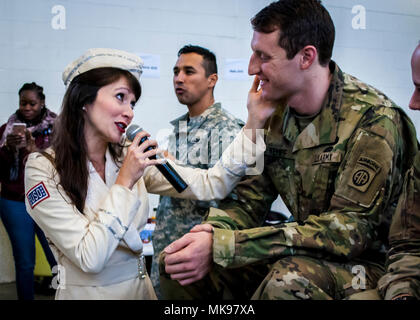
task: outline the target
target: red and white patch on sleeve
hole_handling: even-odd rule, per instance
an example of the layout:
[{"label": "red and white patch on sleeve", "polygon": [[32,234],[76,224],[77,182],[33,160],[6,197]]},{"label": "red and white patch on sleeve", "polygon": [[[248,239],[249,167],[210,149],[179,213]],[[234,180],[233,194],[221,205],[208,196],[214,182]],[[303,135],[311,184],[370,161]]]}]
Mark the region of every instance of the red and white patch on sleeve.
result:
[{"label": "red and white patch on sleeve", "polygon": [[41,202],[50,197],[50,195],[47,190],[43,182],[40,182],[40,183],[36,185],[28,191],[26,195],[29,203],[32,209]]}]

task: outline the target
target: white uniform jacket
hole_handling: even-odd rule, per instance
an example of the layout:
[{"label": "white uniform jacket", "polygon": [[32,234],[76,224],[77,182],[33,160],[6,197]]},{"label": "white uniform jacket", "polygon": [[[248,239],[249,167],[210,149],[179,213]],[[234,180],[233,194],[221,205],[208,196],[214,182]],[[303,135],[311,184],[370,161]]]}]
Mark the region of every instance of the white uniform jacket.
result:
[{"label": "white uniform jacket", "polygon": [[25,177],[25,201],[28,212],[45,233],[58,263],[58,276],[54,279],[57,286],[56,299],[156,299],[151,282],[141,262],[142,244],[139,234],[145,225],[149,214],[148,193],[202,200],[222,199],[227,196],[248,169],[248,165],[262,161],[265,145],[261,136],[255,145],[246,137],[242,130],[223,154],[220,160],[212,169],[205,170],[183,167],[171,162],[171,164],[188,184],[188,188],[181,193],[177,192],[154,166],[147,168],[143,176],[131,190],[115,183],[119,169],[112,159],[108,150],[106,154],[105,183],[99,176],[90,162],[87,198],[83,213],[77,210],[59,183],[59,177],[51,162],[44,156],[39,153],[34,153],[29,156],[26,166]]}]

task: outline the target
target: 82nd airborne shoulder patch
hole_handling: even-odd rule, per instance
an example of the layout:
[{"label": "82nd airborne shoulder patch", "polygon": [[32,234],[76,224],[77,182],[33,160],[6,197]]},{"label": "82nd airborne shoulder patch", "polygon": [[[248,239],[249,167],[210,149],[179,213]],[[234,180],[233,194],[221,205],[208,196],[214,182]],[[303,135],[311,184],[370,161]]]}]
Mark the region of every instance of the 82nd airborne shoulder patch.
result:
[{"label": "82nd airborne shoulder patch", "polygon": [[40,182],[28,191],[26,196],[27,196],[28,201],[32,209],[41,202],[50,197],[50,195],[47,190],[43,182]]},{"label": "82nd airborne shoulder patch", "polygon": [[351,178],[349,182],[350,186],[362,192],[366,191],[376,175],[381,169],[381,165],[374,160],[364,156],[360,156],[354,169],[351,175]]}]

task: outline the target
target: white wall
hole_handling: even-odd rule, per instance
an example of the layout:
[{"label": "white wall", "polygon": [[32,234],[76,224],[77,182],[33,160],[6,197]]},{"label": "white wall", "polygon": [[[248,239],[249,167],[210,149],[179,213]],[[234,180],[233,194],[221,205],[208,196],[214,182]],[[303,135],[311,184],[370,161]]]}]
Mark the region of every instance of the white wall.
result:
[{"label": "white wall", "polygon": [[[105,0],[72,1],[28,0],[2,0],[0,6],[0,99],[2,106],[0,113],[0,122],[4,122],[17,106],[18,98],[17,91],[24,82],[35,81],[44,86],[48,105],[52,109],[58,112],[64,91],[61,79],[61,73],[66,65],[91,47],[113,47],[132,52],[159,55],[161,63],[161,77],[157,79],[149,78],[142,78],[143,95],[136,109],[135,120],[154,135],[160,128],[169,128],[168,121],[186,111],[186,107],[179,104],[173,92],[172,81],[172,69],[177,57],[177,52],[183,45],[191,43],[204,46],[214,51],[218,59],[220,72],[224,70],[224,58],[248,58],[250,54],[250,45],[251,29],[249,21],[250,17],[267,4],[268,0],[224,0],[202,1],[185,0],[181,1],[165,0],[121,0],[117,1]],[[249,85],[248,81],[226,82],[222,76],[216,88],[216,96],[240,118],[246,117],[246,94]],[[50,12],[55,5],[63,5],[66,11],[66,30],[54,30],[50,24],[56,14]]]},{"label": "white wall", "polygon": [[[61,79],[61,74],[65,66],[90,47],[112,47],[133,52],[160,55],[160,78],[142,78],[143,96],[136,107],[134,122],[139,123],[154,136],[161,128],[170,128],[169,121],[185,112],[186,108],[177,102],[172,86],[172,68],[176,60],[176,52],[185,44],[197,44],[209,48],[217,55],[220,78],[215,91],[216,98],[236,116],[246,120],[246,95],[252,80],[237,81],[227,80],[223,73],[226,59],[249,59],[251,33],[250,18],[271,1],[267,0],[100,0],[0,0],[0,123],[4,123],[17,106],[18,102],[17,92],[24,82],[35,81],[46,88],[47,106],[58,113],[64,91]],[[333,57],[343,70],[356,76],[383,91],[410,114],[418,129],[420,127],[420,113],[408,111],[408,102],[413,89],[410,70],[410,55],[420,39],[420,0],[323,0],[324,4],[330,12],[336,26],[336,43]],[[362,5],[366,10],[366,29],[356,29],[352,28],[352,20],[357,14],[351,12],[355,5]],[[56,31],[51,24],[57,14],[51,12],[56,4],[65,7],[66,29]],[[152,196],[151,203],[155,207],[157,198]]]},{"label": "white wall", "polygon": [[[17,91],[24,82],[35,81],[45,87],[48,107],[58,112],[64,92],[60,74],[66,65],[91,47],[113,47],[137,53],[160,55],[160,78],[142,78],[142,84],[144,89],[142,98],[136,108],[135,120],[154,135],[162,128],[169,128],[168,122],[185,111],[185,107],[177,102],[172,86],[172,70],[178,49],[188,43],[197,44],[207,47],[215,52],[218,59],[220,78],[216,88],[216,97],[238,117],[246,119],[246,95],[251,80],[239,81],[225,80],[224,73],[225,59],[238,58],[248,59],[251,53],[249,44],[251,36],[250,18],[271,0],[154,0],[84,0],[0,0],[0,116],[0,123],[4,123],[17,106],[18,98]],[[333,57],[345,71],[352,74],[382,90],[396,102],[406,109],[412,88],[409,60],[412,51],[420,39],[420,0],[323,0],[336,25],[336,43]],[[362,5],[366,10],[366,29],[353,30],[352,25],[354,5]],[[58,4],[65,8],[65,30],[54,30],[51,23],[56,15],[50,11]],[[420,115],[408,112],[420,126]]]},{"label": "white wall", "polygon": [[[420,137],[420,112],[412,111],[407,107],[414,88],[411,77],[410,62],[412,52],[420,40],[420,0],[324,0],[326,5],[334,21],[336,28],[336,39],[333,57],[345,71],[374,86],[382,91],[407,111],[417,128],[417,136]],[[366,29],[353,29],[351,21],[356,14],[352,14],[352,8],[356,5],[363,5],[366,10]]]}]

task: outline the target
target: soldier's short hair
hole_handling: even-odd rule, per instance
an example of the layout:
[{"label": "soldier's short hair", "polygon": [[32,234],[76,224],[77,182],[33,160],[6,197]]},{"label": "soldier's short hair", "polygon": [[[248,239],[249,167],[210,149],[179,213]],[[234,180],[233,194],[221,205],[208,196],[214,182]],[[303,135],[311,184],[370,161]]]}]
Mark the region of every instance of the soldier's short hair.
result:
[{"label": "soldier's short hair", "polygon": [[178,57],[182,54],[195,53],[201,55],[203,58],[203,66],[205,70],[206,74],[206,77],[208,77],[212,74],[217,74],[218,70],[217,71],[217,66],[216,57],[214,53],[207,49],[200,46],[192,45],[187,45],[183,47],[178,51]]},{"label": "soldier's short hair", "polygon": [[299,51],[307,45],[312,45],[317,49],[319,58],[319,63],[325,67],[331,59],[335,36],[335,28],[332,20],[328,12],[322,4],[320,0],[281,0],[273,3],[262,9],[251,21],[254,30],[258,32],[271,33],[280,28],[280,32],[279,46],[286,51],[288,59],[292,59]]}]

